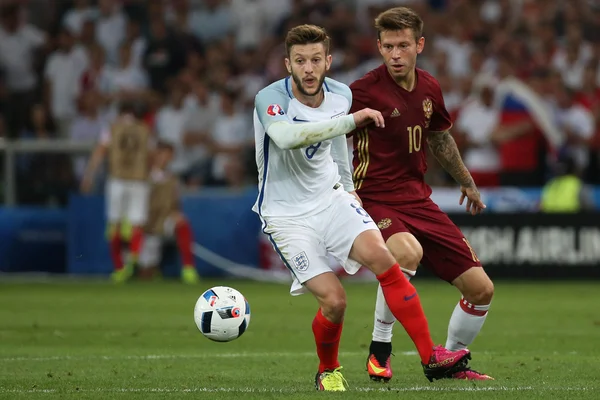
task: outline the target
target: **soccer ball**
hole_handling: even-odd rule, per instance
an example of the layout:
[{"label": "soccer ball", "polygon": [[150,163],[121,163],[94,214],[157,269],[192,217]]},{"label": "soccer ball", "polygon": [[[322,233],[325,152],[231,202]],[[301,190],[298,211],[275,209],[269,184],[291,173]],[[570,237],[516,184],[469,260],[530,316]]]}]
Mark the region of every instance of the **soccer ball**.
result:
[{"label": "soccer ball", "polygon": [[196,303],[194,311],[194,319],[197,326],[201,333],[206,337],[211,340],[219,342],[229,342],[241,336],[246,330],[250,321],[250,307],[248,302],[240,292],[232,288],[223,286],[218,286],[209,289],[202,294]]}]

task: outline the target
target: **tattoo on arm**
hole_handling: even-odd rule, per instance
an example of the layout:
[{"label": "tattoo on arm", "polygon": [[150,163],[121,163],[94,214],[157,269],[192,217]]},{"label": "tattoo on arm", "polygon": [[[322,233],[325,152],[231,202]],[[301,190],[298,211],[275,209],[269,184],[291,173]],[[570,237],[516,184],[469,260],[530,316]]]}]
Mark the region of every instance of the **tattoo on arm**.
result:
[{"label": "tattoo on arm", "polygon": [[449,173],[456,182],[462,186],[467,187],[473,187],[475,184],[469,172],[463,162],[455,141],[449,131],[445,131],[441,132],[429,132],[427,139],[429,147],[432,153],[445,170]]}]

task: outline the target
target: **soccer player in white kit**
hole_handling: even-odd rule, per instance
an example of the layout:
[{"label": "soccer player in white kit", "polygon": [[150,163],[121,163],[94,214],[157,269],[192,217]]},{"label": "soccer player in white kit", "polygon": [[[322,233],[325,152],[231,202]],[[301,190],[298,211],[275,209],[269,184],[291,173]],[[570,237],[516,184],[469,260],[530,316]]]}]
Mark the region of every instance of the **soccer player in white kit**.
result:
[{"label": "soccer player in white kit", "polygon": [[363,265],[372,271],[380,282],[386,300],[395,317],[401,322],[418,348],[428,349],[421,358],[426,373],[441,375],[468,362],[469,350],[450,352],[440,346],[434,347],[425,316],[415,289],[405,277],[384,242],[377,226],[361,206],[360,200],[355,194],[350,171],[345,135],[355,129],[372,123],[379,128],[385,124],[381,112],[366,108],[347,116],[352,100],[349,87],[324,76],[331,66],[328,36],[322,28],[312,25],[302,25],[289,30],[286,39],[286,67],[291,76],[274,83],[260,91],[255,98],[254,122],[256,145],[256,159],[259,176],[259,194],[253,210],[260,216],[265,233],[293,276],[291,295],[297,295],[309,290],[314,295],[320,306],[312,325],[320,364],[315,379],[316,390],[341,391],[346,390],[346,382],[341,373],[338,352],[346,303],[345,292],[338,278],[329,267],[327,254],[332,254],[351,275]]}]

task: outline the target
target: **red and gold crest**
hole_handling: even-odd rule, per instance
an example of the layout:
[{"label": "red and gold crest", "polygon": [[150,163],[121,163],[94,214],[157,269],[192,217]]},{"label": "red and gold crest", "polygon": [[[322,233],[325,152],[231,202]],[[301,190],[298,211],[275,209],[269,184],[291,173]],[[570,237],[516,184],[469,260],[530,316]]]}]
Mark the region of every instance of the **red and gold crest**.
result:
[{"label": "red and gold crest", "polygon": [[423,101],[423,109],[426,122],[425,123],[425,128],[428,128],[430,123],[431,117],[433,113],[433,105],[431,99],[428,98]]},{"label": "red and gold crest", "polygon": [[385,218],[383,219],[377,223],[378,228],[382,230],[383,229],[385,229],[391,226],[392,222],[390,218]]}]

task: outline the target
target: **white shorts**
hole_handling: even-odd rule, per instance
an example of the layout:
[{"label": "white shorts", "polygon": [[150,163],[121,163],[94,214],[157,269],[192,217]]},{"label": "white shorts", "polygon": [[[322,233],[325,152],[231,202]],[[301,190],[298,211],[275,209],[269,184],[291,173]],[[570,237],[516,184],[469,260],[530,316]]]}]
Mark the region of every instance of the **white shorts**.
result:
[{"label": "white shorts", "polygon": [[106,185],[107,203],[107,214],[109,222],[114,223],[126,220],[133,225],[138,226],[144,225],[147,219],[149,198],[149,186],[147,182],[137,181],[130,181],[113,178],[109,178]]},{"label": "white shorts", "polygon": [[158,266],[161,260],[162,254],[162,248],[164,241],[173,239],[176,222],[175,218],[170,217],[165,220],[163,228],[163,235],[149,234],[145,234],[141,250],[138,261],[140,268],[148,268]]},{"label": "white shorts", "polygon": [[269,218],[266,222],[265,232],[276,251],[292,274],[293,281],[290,293],[294,295],[300,295],[307,291],[302,284],[308,280],[323,273],[332,271],[328,257],[329,253],[341,264],[347,273],[354,274],[360,269],[361,265],[356,261],[349,259],[349,254],[356,238],[363,232],[369,230],[378,230],[377,226],[368,214],[360,205],[354,196],[340,188],[336,190],[333,196],[332,203],[328,208],[315,215],[304,218]]}]

